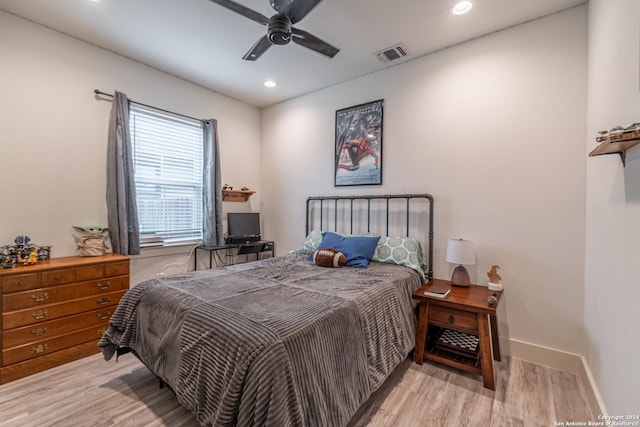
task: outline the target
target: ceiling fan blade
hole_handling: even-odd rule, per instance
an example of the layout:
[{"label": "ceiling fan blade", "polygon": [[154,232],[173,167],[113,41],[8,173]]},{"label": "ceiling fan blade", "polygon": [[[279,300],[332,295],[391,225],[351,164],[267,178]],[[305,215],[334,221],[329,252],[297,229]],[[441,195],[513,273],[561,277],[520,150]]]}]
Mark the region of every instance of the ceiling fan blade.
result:
[{"label": "ceiling fan blade", "polygon": [[254,61],[258,59],[272,44],[267,35],[265,35],[258,40],[252,47],[243,57],[244,60]]},{"label": "ceiling fan blade", "polygon": [[317,52],[330,58],[332,58],[341,50],[333,46],[305,31],[292,28],[292,41],[298,44],[313,50]]},{"label": "ceiling fan blade", "polygon": [[209,0],[224,7],[248,18],[262,25],[266,25],[268,22],[268,18],[258,12],[255,11],[237,3],[231,0]]},{"label": "ceiling fan blade", "polygon": [[288,17],[293,25],[303,19],[313,8],[319,4],[323,0],[295,0],[291,3],[290,3],[282,13]]}]

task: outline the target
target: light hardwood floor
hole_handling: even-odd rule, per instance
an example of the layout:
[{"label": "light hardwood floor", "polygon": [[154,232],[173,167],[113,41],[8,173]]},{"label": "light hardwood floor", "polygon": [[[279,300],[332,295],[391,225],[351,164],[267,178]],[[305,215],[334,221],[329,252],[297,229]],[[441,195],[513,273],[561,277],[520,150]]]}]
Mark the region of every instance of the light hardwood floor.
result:
[{"label": "light hardwood floor", "polygon": [[[496,392],[483,388],[481,377],[464,373],[428,362],[419,367],[407,359],[361,409],[350,423],[350,427],[479,426],[553,426],[555,421],[587,421],[594,420],[580,379],[575,375],[512,358],[504,357],[502,362],[495,362]],[[72,427],[143,426],[198,427],[195,417],[180,405],[168,388],[159,389],[157,380],[131,353],[121,357],[117,363],[113,360],[105,362],[101,355],[96,355],[0,386],[0,427],[29,427],[68,426]]]}]

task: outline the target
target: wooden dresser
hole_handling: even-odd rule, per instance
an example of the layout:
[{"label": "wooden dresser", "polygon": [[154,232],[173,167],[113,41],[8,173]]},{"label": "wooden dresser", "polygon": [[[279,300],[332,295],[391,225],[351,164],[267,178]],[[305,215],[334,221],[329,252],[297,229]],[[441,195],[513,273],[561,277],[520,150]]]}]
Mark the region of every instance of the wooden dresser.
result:
[{"label": "wooden dresser", "polygon": [[98,352],[97,342],[106,328],[116,306],[122,296],[129,288],[129,258],[121,255],[110,254],[99,257],[72,257],[56,258],[33,265],[0,270],[0,329],[2,333],[0,340],[0,385]]}]

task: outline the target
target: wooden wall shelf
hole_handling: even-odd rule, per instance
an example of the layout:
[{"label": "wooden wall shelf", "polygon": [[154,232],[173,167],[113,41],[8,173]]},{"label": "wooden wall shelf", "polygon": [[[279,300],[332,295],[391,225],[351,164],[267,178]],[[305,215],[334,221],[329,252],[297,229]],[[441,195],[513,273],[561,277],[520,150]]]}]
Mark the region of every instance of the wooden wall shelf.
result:
[{"label": "wooden wall shelf", "polygon": [[223,201],[234,202],[246,202],[249,198],[256,191],[244,190],[222,190],[222,197]]},{"label": "wooden wall shelf", "polygon": [[626,164],[626,151],[632,147],[640,143],[640,131],[637,130],[632,132],[610,137],[605,137],[601,143],[593,150],[589,153],[589,157],[594,156],[610,154],[619,154],[621,158],[624,167]]}]

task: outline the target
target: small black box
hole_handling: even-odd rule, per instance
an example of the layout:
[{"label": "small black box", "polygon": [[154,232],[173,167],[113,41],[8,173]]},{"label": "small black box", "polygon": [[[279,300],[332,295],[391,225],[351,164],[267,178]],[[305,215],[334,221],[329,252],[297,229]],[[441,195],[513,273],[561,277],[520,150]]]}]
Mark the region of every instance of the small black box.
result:
[{"label": "small black box", "polygon": [[228,236],[226,240],[227,245],[228,244],[241,244],[246,243],[257,242],[261,240],[261,236],[259,234],[257,235],[250,235],[232,236]]},{"label": "small black box", "polygon": [[241,255],[253,253],[259,253],[264,251],[264,248],[265,244],[263,243],[257,242],[259,243],[253,243],[241,244],[239,248],[238,255]]}]

